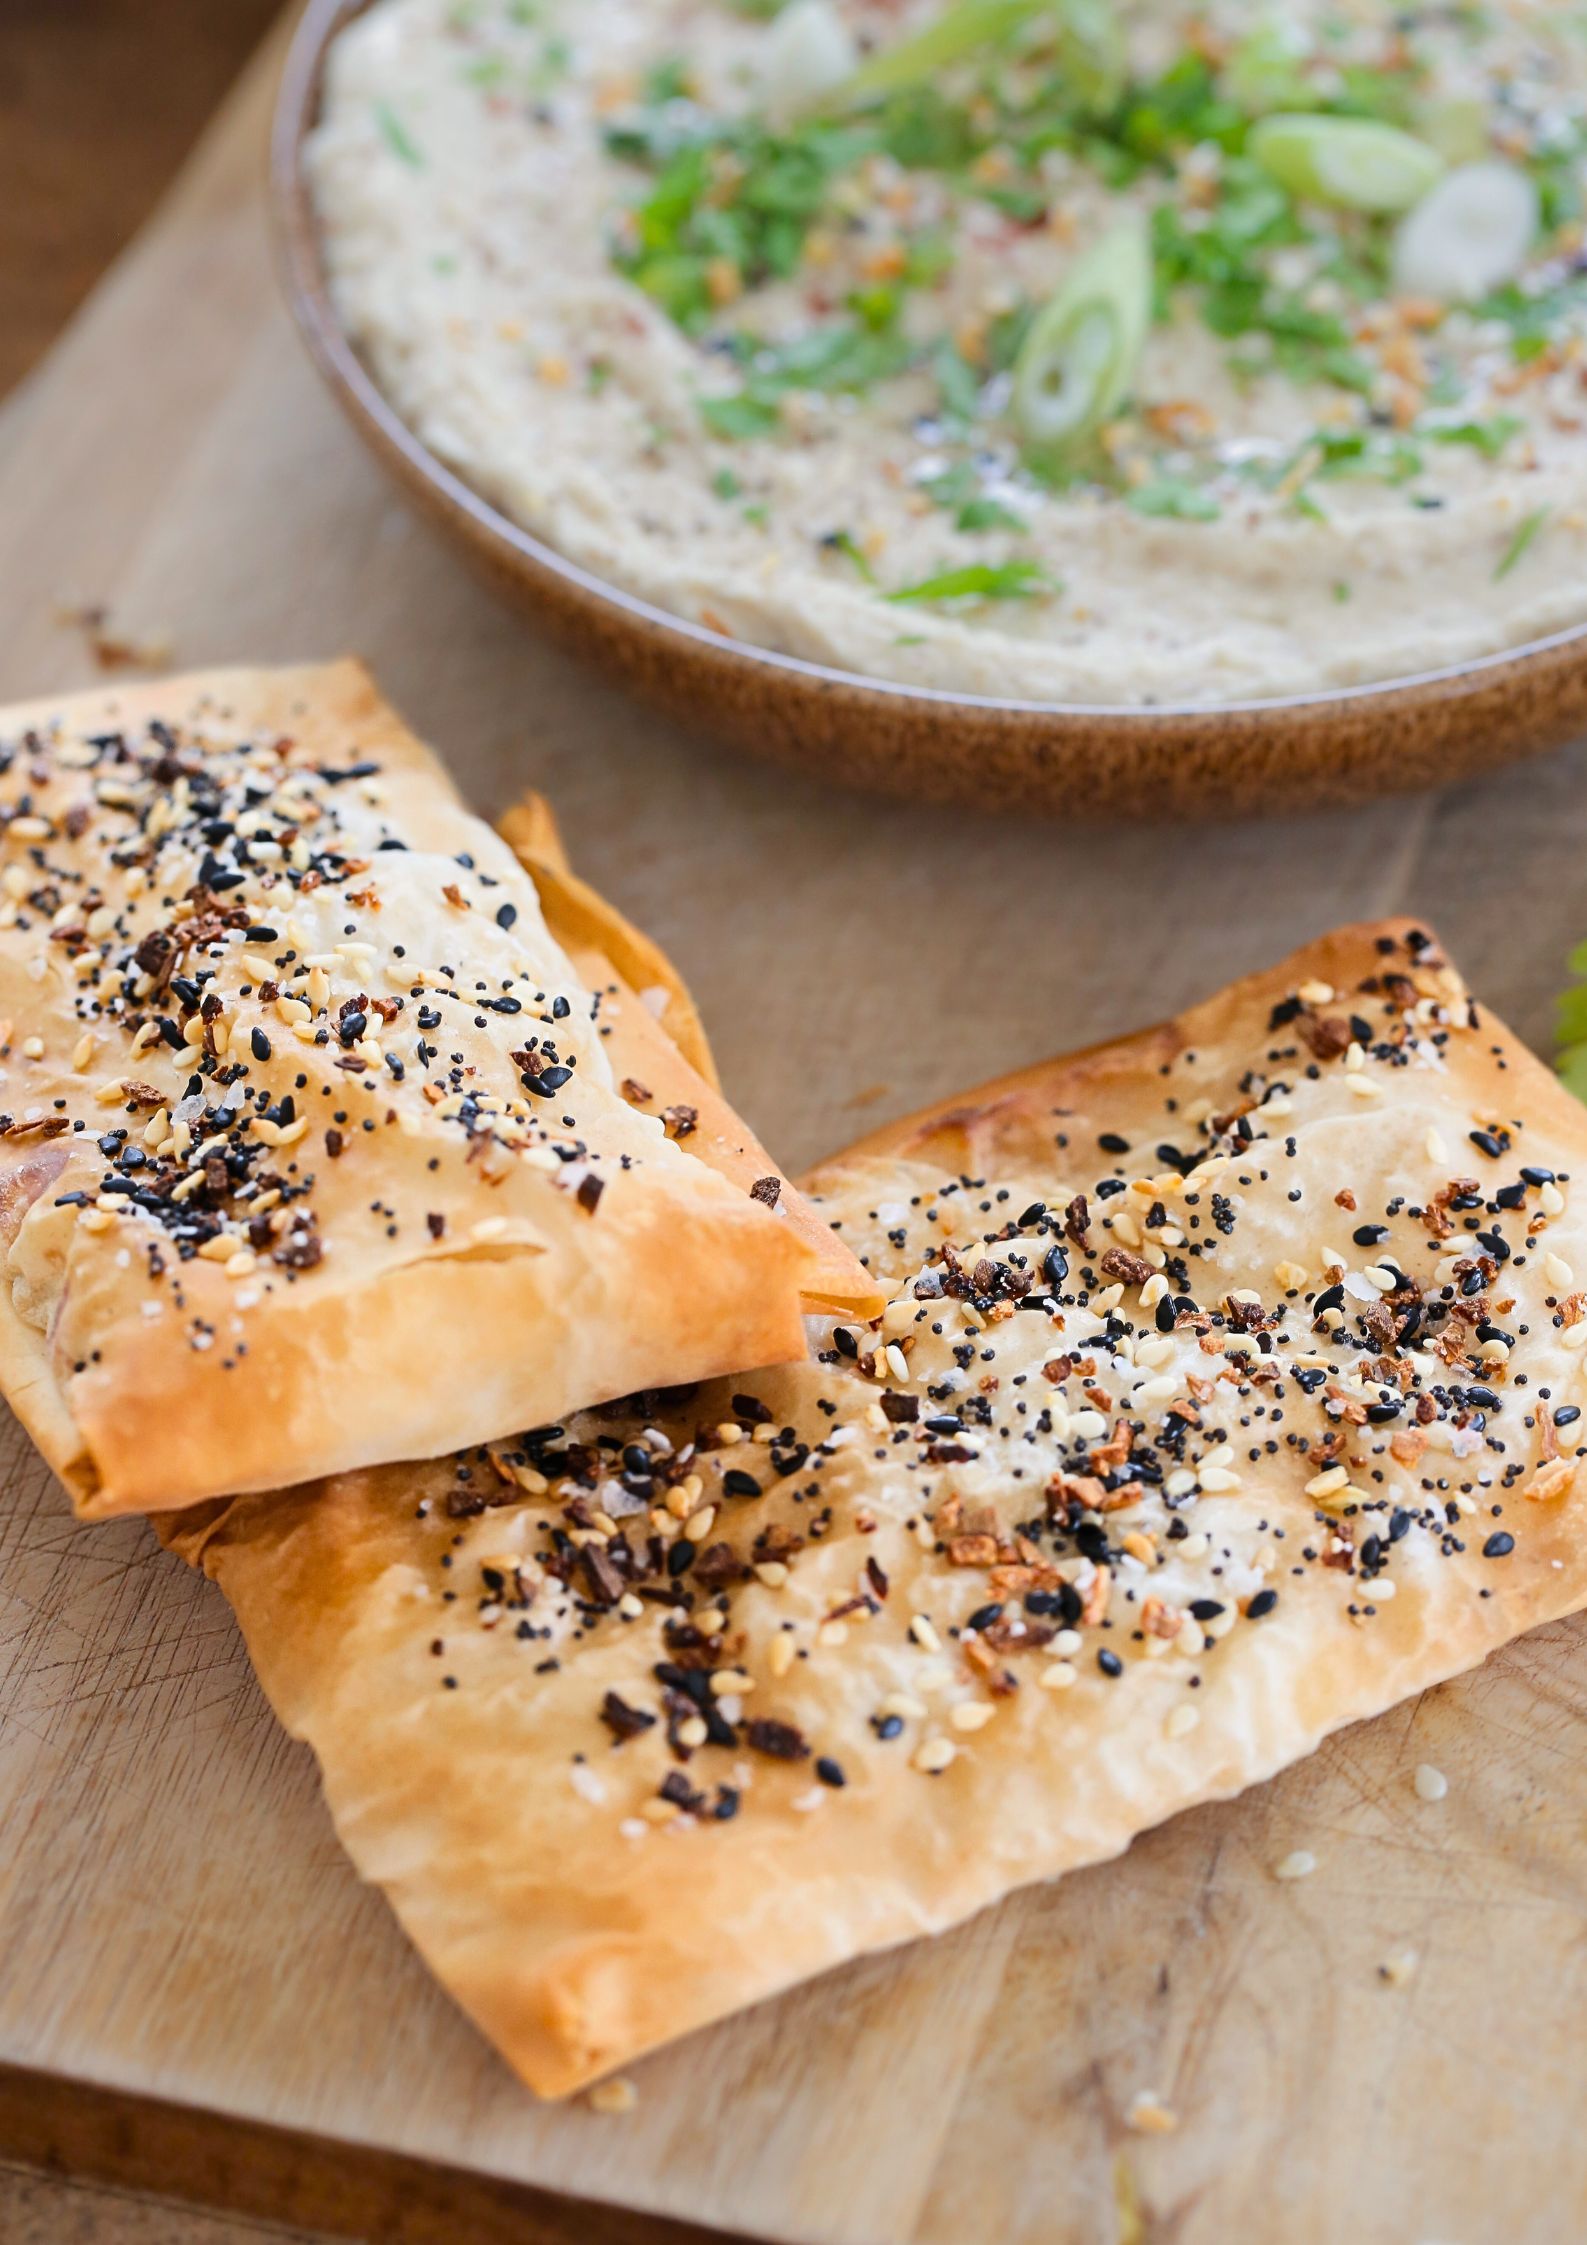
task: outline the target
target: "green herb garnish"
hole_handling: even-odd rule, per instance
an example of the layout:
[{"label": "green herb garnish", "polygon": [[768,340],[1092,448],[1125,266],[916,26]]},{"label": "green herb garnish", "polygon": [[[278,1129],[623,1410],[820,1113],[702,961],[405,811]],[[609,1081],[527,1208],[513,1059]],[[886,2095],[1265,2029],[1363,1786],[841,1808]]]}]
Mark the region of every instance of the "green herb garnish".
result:
[{"label": "green herb garnish", "polygon": [[1196,522],[1209,522],[1221,519],[1221,508],[1209,492],[1182,479],[1163,477],[1148,482],[1127,493],[1127,503],[1133,511],[1144,516]]},{"label": "green herb garnish", "polygon": [[418,145],[390,103],[382,100],[375,103],[375,117],[382,136],[393,153],[410,168],[423,168],[424,158]]},{"label": "green herb garnish", "polygon": [[919,487],[934,504],[953,513],[956,528],[967,533],[997,529],[1025,531],[1029,524],[1004,502],[986,494],[976,471],[968,462],[960,462],[937,476],[923,481]]},{"label": "green herb garnish", "polygon": [[1532,510],[1517,527],[1493,573],[1494,582],[1502,581],[1517,567],[1544,528],[1553,511],[1550,506],[1544,505]]},{"label": "green herb garnish", "polygon": [[731,441],[749,439],[769,434],[779,425],[780,416],[775,403],[762,400],[744,391],[718,398],[702,398],[698,403],[702,419],[713,434]]},{"label": "green herb garnish", "polygon": [[898,331],[874,331],[863,325],[835,323],[814,328],[781,346],[761,346],[752,339],[740,339],[737,349],[748,370],[743,389],[723,398],[701,399],[700,412],[714,433],[735,439],[766,434],[778,425],[780,398],[794,391],[859,392],[910,367],[919,355],[917,346]]},{"label": "green herb garnish", "polygon": [[1526,426],[1521,418],[1513,415],[1500,414],[1487,421],[1473,418],[1458,421],[1422,422],[1418,427],[1418,435],[1439,443],[1469,446],[1491,461],[1499,458],[1509,443]]},{"label": "green herb garnish", "polygon": [[824,549],[841,554],[851,562],[867,583],[874,586],[877,582],[875,572],[868,558],[847,529],[827,533],[819,542]]},{"label": "green herb garnish", "polygon": [[1062,587],[1034,560],[1017,560],[999,565],[974,564],[950,570],[888,594],[888,599],[894,603],[1027,598],[1039,593],[1056,594]]}]

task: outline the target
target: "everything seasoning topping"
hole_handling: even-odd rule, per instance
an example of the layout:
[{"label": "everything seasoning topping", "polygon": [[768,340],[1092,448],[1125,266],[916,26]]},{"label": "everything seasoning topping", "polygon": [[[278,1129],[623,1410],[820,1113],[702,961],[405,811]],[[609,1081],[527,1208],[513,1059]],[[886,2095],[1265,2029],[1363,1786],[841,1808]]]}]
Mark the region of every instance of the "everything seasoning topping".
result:
[{"label": "everything seasoning topping", "polygon": [[[591,1143],[582,1085],[603,1086],[598,994],[544,984],[551,948],[533,905],[499,899],[516,868],[425,854],[394,823],[383,762],[351,751],[331,761],[284,732],[251,732],[208,703],[189,713],[80,734],[61,722],[0,742],[0,952],[15,991],[49,1033],[5,1037],[0,1146],[25,1172],[26,1207],[122,1240],[148,1278],[150,1316],[174,1306],[194,1350],[216,1346],[215,1320],[192,1315],[190,1264],[213,1263],[233,1282],[227,1302],[238,1317],[357,1248],[390,1257],[490,1244],[509,1228],[480,1191],[534,1173],[593,1221],[614,1168],[634,1161],[662,1128],[608,1102],[622,1127],[615,1145]],[[412,1207],[373,1196],[366,1161],[379,1155],[383,1193],[411,1169],[424,1188]],[[232,1366],[247,1347],[235,1320],[218,1361]]]},{"label": "everything seasoning topping", "polygon": [[[825,1326],[807,1364],[719,1388],[635,1399],[532,1434],[460,1469],[458,1497],[435,1522],[436,1552],[488,1631],[512,1613],[538,1663],[587,1652],[594,1689],[579,1750],[597,1767],[619,1745],[602,1797],[628,1838],[675,1817],[710,1826],[724,1785],[742,1812],[814,1813],[833,1793],[854,1800],[888,1763],[951,1784],[984,1729],[1152,1692],[1170,1745],[1199,1727],[1226,1643],[1250,1626],[1274,1632],[1322,1599],[1342,1627],[1387,1628],[1401,1587],[1482,1597],[1577,1478],[1581,1409],[1539,1376],[1526,1344],[1546,1339],[1569,1369],[1587,1366],[1587,1297],[1548,1235],[1568,1207],[1569,1175],[1537,1160],[1514,1113],[1463,1111],[1446,1066],[1456,1040],[1486,1040],[1482,1019],[1428,937],[1381,940],[1373,968],[1347,992],[1313,981],[1285,994],[1245,1054],[1210,1065],[1189,1049],[1161,1071],[1159,1113],[1132,1129],[1088,1137],[1056,1109],[1047,1171],[1004,1182],[968,1173],[832,1209],[892,1296],[878,1319]],[[1391,1096],[1416,1116],[1416,1141],[1385,1158],[1374,1120]],[[1461,1148],[1476,1131],[1500,1145],[1487,1179],[1470,1176]],[[1309,1024],[1338,1016],[1350,1032],[1321,1055]]]}]

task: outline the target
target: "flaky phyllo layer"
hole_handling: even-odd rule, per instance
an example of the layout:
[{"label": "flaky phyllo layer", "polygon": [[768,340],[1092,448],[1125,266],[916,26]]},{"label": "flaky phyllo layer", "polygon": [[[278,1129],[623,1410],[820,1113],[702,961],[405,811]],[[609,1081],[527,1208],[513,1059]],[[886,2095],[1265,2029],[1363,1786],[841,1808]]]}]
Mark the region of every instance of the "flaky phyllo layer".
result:
[{"label": "flaky phyllo layer", "polygon": [[820,1321],[805,1363],[602,1411],[436,1465],[340,1477],[314,1492],[224,1506],[180,1534],[231,1597],[282,1719],[316,1747],[338,1825],[363,1874],[382,1883],[429,1962],[536,2088],[559,2092],[673,2035],[863,1950],[947,1925],[1019,1883],[1112,1853],[1165,1814],[1268,1775],[1335,1728],[1473,1663],[1518,1631],[1587,1598],[1578,1506],[1587,1233],[1573,1174],[1587,1153],[1587,1116],[1468,994],[1425,932],[1395,925],[1346,931],[1160,1029],[996,1084],[854,1148],[811,1180],[821,1207],[887,1291],[879,1318]]},{"label": "flaky phyllo layer", "polygon": [[465,810],[440,768],[351,663],[315,670],[222,673],[0,711],[0,1380],[28,1427],[88,1512],[167,1506],[389,1458],[430,1455],[653,1380],[695,1376],[798,1351],[802,1291],[831,1248],[773,1174],[737,1183],[713,1165],[695,1096],[667,1107],[612,1065],[615,984],[585,980],[547,923],[535,882],[504,842]]}]

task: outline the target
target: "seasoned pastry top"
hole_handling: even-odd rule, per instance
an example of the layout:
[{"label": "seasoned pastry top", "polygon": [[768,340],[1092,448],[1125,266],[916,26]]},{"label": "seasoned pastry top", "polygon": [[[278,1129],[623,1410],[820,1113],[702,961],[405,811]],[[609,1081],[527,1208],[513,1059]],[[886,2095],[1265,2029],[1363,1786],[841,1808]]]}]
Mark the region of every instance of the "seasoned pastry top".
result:
[{"label": "seasoned pastry top", "polygon": [[282,1717],[320,1753],[332,1805],[365,1874],[381,1879],[432,1962],[538,2086],[556,2088],[856,1949],[949,1922],[1017,1882],[1109,1853],[1158,1816],[1267,1774],[1333,1728],[1469,1665],[1513,1633],[1587,1596],[1576,1503],[1587,1357],[1586,1115],[1468,994],[1425,932],[1400,925],[1348,931],[1153,1032],[1015,1077],[874,1138],[817,1173],[810,1189],[889,1292],[875,1322],[819,1320],[806,1363],[584,1415],[426,1468],[345,1477],[305,1500],[234,1505],[182,1539],[224,1584]]},{"label": "seasoned pastry top", "polygon": [[[55,1379],[81,1422],[99,1381],[189,1410],[186,1381],[233,1375],[235,1397],[209,1407],[229,1419],[278,1404],[291,1424],[297,1375],[278,1364],[248,1379],[268,1325],[416,1267],[534,1255],[546,1314],[568,1324],[593,1264],[619,1294],[630,1257],[646,1266],[645,1209],[683,1201],[720,1229],[721,1270],[763,1252],[766,1299],[793,1338],[779,1178],[762,1180],[759,1205],[688,1156],[689,1105],[651,1114],[623,1095],[603,1050],[602,991],[586,986],[545,926],[534,885],[505,844],[463,809],[442,773],[349,665],[338,671],[191,680],[107,707],[105,696],[0,720],[0,1126],[13,1306],[49,1343]],[[371,1425],[368,1448],[341,1445],[340,1463],[444,1446],[471,1416],[480,1435],[512,1422],[491,1397],[493,1352],[535,1349],[529,1330],[483,1340],[477,1411],[461,1393],[443,1442],[380,1430],[369,1398],[349,1392],[344,1412]],[[255,1469],[217,1457],[185,1495],[306,1473],[338,1461],[311,1441]],[[592,1401],[613,1384],[598,1373],[561,1389],[565,1401]],[[729,1364],[747,1337],[736,1326],[706,1360]]]}]

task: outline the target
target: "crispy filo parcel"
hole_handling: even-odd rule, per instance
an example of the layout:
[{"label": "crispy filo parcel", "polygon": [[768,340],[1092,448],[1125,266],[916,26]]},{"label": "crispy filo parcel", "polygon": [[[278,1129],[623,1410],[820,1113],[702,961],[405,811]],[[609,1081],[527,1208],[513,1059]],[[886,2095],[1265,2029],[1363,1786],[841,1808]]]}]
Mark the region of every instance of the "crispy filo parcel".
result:
[{"label": "crispy filo parcel", "polygon": [[653,2046],[865,1951],[947,1927],[1019,1885],[1115,1854],[1160,1818],[1263,1780],[1339,1728],[1465,1669],[1518,1633],[1587,1602],[1587,1546],[1579,1481],[1587,1357],[1587,1115],[1469,993],[1426,932],[1398,923],[1347,929],[1158,1028],[997,1083],[878,1135],[820,1170],[809,1189],[887,1292],[877,1320],[823,1319],[807,1362],[601,1413],[446,1463],[342,1476],[319,1489],[207,1509],[167,1531],[222,1585],[281,1720],[317,1753],[336,1826],[359,1871],[384,1889],[428,1964],[535,2090],[562,2094]]},{"label": "crispy filo parcel", "polygon": [[[636,994],[616,969],[593,988],[552,932],[534,874],[460,801],[448,778],[352,662],[317,669],[222,672],[11,708],[0,722],[0,1384],[85,1515],[163,1508],[392,1459],[440,1454],[615,1395],[799,1355],[808,1303],[865,1302],[868,1282],[666,1035],[669,976],[640,937],[543,867],[556,910],[591,957],[599,934],[653,980]],[[672,1099],[613,1062],[611,1037],[625,1050],[663,1051]],[[694,1017],[678,987],[684,1042]]]}]

